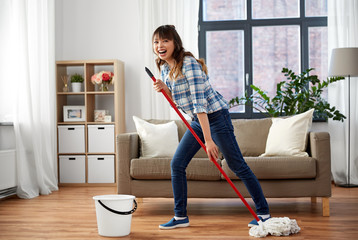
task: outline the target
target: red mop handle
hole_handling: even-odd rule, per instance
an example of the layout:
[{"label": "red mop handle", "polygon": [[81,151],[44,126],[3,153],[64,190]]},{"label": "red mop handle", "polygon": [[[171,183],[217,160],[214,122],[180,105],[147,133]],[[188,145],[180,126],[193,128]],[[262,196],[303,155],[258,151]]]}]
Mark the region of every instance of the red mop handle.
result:
[{"label": "red mop handle", "polygon": [[[224,171],[214,158],[211,157],[210,160],[214,163],[226,180],[231,186],[236,193],[240,198],[245,205],[253,216],[259,222],[260,220],[257,215],[250,206],[235,186],[231,180]],[[165,97],[176,112],[185,124],[196,139],[201,146],[205,151],[207,153],[206,147],[205,145],[198,136],[184,117],[178,109],[172,99],[168,96],[166,92],[162,89],[161,92]],[[145,70],[149,76],[153,81],[153,82],[157,82],[155,78],[151,72],[146,66]]]}]

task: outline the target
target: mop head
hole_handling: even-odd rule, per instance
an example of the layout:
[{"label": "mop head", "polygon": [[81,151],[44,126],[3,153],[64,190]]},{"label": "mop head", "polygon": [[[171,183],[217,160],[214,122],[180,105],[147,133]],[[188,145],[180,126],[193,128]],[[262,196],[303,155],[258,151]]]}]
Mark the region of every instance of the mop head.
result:
[{"label": "mop head", "polygon": [[259,225],[257,226],[252,227],[249,231],[250,236],[259,237],[265,237],[269,234],[275,236],[288,236],[288,235],[297,233],[301,230],[299,226],[297,224],[296,220],[292,220],[287,217],[282,217],[284,218],[271,218],[264,222],[259,221]]}]

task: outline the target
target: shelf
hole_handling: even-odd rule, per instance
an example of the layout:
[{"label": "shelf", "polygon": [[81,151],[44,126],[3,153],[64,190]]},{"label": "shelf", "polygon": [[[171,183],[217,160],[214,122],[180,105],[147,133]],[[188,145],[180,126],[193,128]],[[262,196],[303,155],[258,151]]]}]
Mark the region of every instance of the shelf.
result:
[{"label": "shelf", "polygon": [[80,121],[82,122],[75,121],[73,122],[59,122],[56,124],[61,125],[86,125],[84,124],[89,125],[115,125],[115,122],[88,122]]},{"label": "shelf", "polygon": [[84,92],[57,92],[58,95],[83,95],[86,93]]},{"label": "shelf", "polygon": [[106,92],[98,91],[89,91],[85,93],[88,95],[113,95],[116,93],[113,91],[104,91]]},{"label": "shelf", "polygon": [[85,124],[90,125],[108,125],[106,124],[110,125],[114,125],[116,123],[114,122],[88,122]]},{"label": "shelf", "polygon": [[[89,160],[92,156],[99,155],[107,156],[111,154],[114,158],[114,176],[117,176],[116,157],[119,151],[116,148],[115,136],[125,132],[125,98],[124,63],[118,60],[115,59],[111,60],[91,60],[59,61],[56,62],[56,87],[57,109],[57,123],[58,129],[67,129],[71,125],[75,125],[74,128],[81,124],[84,128],[84,134],[85,153],[82,148],[80,153],[59,153],[59,144],[57,144],[57,149],[58,175],[69,173],[68,171],[60,171],[60,162],[59,158],[72,155],[79,156],[84,156],[85,160],[85,182],[77,183],[62,183],[59,177],[59,185],[62,186],[66,185],[71,186],[116,186],[116,183],[89,183]],[[90,131],[93,128],[97,129],[97,125],[105,125],[104,128],[111,128],[113,124],[112,132],[104,136],[102,131],[100,136],[109,143],[115,146],[109,150],[105,148],[99,148],[95,149],[91,143],[93,139],[99,140],[99,137],[91,138]],[[65,75],[69,78],[75,73],[79,73],[84,77],[84,81],[82,85],[82,92],[63,92],[64,84],[62,80]],[[64,106],[84,106],[86,115],[85,121],[73,121],[65,122],[63,116],[63,110]],[[100,91],[100,86],[92,83],[91,78],[94,74],[102,71],[110,71],[114,73],[113,84],[109,84],[109,91]],[[94,122],[94,110],[106,110],[111,117],[111,122]],[[71,146],[74,144],[73,137],[70,137],[68,142]],[[87,152],[91,150],[100,152]],[[72,84],[68,81],[68,85]],[[115,182],[119,181],[115,178]]]},{"label": "shelf", "polygon": [[59,156],[70,155],[86,155],[86,153],[84,152],[82,153],[58,153]]},{"label": "shelf", "polygon": [[117,154],[113,152],[114,153],[107,153],[109,152],[103,153],[92,153],[86,152],[88,153],[82,152],[84,153],[58,153],[59,156],[70,155],[113,155]]},{"label": "shelf", "polygon": [[61,125],[83,125],[87,122],[81,121],[72,121],[70,122],[59,122],[56,124]]},{"label": "shelf", "polygon": [[91,95],[113,95],[116,93],[113,91],[104,91],[106,92],[98,91],[90,91],[86,92],[57,92],[58,95],[86,95],[84,94]]}]

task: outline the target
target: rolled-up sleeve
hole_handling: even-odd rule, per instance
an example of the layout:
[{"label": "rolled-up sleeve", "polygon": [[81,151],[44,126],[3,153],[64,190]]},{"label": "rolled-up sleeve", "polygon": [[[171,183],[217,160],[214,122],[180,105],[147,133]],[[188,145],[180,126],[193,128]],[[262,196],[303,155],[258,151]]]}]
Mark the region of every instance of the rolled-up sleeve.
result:
[{"label": "rolled-up sleeve", "polygon": [[199,63],[193,58],[187,58],[190,60],[184,63],[183,71],[183,74],[186,78],[188,82],[189,86],[189,88],[194,109],[193,113],[208,113],[208,111],[207,104],[208,104],[207,100],[205,96],[205,77],[203,74],[200,63]]},{"label": "rolled-up sleeve", "polygon": [[161,80],[166,84],[170,91],[171,93],[172,91],[172,87],[168,77],[168,71],[164,65],[161,69]]}]

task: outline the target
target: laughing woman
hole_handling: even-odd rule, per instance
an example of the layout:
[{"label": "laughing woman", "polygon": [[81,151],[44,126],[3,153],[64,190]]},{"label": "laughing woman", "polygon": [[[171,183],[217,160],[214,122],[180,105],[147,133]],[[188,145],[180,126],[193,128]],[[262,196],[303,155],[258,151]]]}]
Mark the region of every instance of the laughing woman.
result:
[{"label": "laughing woman", "polygon": [[[246,163],[242,155],[234,135],[232,123],[228,110],[228,104],[220,94],[212,88],[208,79],[206,66],[203,60],[196,59],[191,53],[184,50],[181,39],[173,25],[165,25],[157,28],[153,34],[152,40],[153,44],[153,51],[157,56],[156,63],[161,73],[162,80],[158,79],[154,84],[154,88],[158,93],[163,89],[172,99],[180,109],[192,118],[191,126],[205,144],[208,156],[217,159],[219,150],[222,152],[230,168],[244,183],[254,201],[257,213],[260,219],[264,221],[270,218],[269,208],[259,183],[256,177]],[[189,226],[189,219],[187,215],[187,189],[186,168],[193,157],[201,147],[189,130],[187,130],[180,142],[171,162],[171,176],[174,199],[174,216],[169,222],[159,225],[159,229],[170,229]],[[259,224],[255,219],[249,223],[249,227]]]}]

